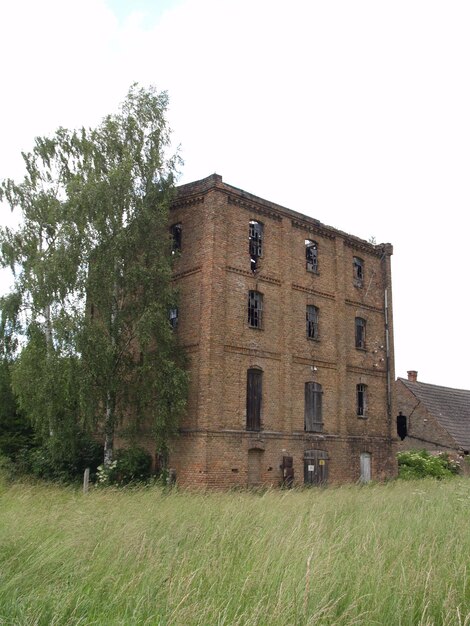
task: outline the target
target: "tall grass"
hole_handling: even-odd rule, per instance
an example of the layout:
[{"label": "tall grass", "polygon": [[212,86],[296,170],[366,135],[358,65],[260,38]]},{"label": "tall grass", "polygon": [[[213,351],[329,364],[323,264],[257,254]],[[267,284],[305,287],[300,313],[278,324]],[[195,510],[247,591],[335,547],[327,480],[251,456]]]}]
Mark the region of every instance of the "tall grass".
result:
[{"label": "tall grass", "polygon": [[80,491],[51,486],[16,484],[0,487],[0,625],[56,625],[199,625],[203,626],[242,625],[313,625],[470,626],[470,481],[456,479],[448,482],[427,481],[333,488],[324,490],[215,493],[165,492],[157,488],[128,490],[95,490],[84,496]]}]

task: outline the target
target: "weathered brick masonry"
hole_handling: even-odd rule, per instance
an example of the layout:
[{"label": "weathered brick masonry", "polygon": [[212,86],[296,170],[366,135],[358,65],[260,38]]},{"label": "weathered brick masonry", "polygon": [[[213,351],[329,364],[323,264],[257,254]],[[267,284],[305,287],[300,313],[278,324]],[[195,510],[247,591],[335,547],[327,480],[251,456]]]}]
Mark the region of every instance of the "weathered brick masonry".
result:
[{"label": "weathered brick masonry", "polygon": [[[171,212],[171,225],[181,225],[181,249],[173,274],[180,293],[177,333],[189,356],[191,380],[188,413],[181,424],[181,436],[174,441],[170,461],[181,485],[229,487],[259,484],[278,485],[291,470],[280,467],[292,464],[295,485],[306,482],[341,482],[371,479],[382,479],[396,474],[394,409],[392,390],[394,375],[390,264],[391,244],[374,245],[224,183],[221,176],[215,175],[180,187]],[[249,251],[250,222],[255,222],[260,241],[259,255]],[[249,317],[249,292],[263,309]],[[252,373],[257,392],[248,391],[249,369]],[[307,311],[316,316],[308,337]],[[307,265],[308,246],[313,248],[313,264]],[[312,399],[311,413],[305,410],[306,394]],[[357,317],[365,327],[357,330]]]}]

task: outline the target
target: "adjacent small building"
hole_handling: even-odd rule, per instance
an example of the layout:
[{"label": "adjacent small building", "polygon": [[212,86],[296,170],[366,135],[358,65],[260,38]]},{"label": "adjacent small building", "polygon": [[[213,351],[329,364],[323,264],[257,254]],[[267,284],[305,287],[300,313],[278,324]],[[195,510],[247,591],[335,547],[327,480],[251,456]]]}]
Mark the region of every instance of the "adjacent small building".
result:
[{"label": "adjacent small building", "polygon": [[468,456],[470,449],[470,390],[457,389],[419,382],[417,370],[409,370],[407,379],[399,377],[396,382],[397,429],[399,439],[398,450],[425,449],[431,452],[443,452],[451,454],[454,458]]},{"label": "adjacent small building", "polygon": [[393,327],[390,260],[393,246],[368,242],[223,182],[221,175],[215,175],[180,187],[171,210],[171,232],[175,257],[174,280],[180,295],[179,309],[170,312],[170,321],[189,357],[190,387],[188,411],[181,424],[179,437],[172,443],[170,466],[175,469],[178,482],[185,486],[224,487],[293,484],[321,484],[385,479],[396,475]]}]

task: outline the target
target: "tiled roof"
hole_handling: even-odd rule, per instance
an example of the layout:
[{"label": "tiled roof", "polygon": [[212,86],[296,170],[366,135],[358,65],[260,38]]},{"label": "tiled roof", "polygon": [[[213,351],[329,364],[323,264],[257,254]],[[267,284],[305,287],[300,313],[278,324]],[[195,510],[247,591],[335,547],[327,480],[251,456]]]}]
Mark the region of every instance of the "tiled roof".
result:
[{"label": "tiled roof", "polygon": [[470,390],[464,390],[445,387],[418,382],[413,382],[402,378],[398,378],[415,396],[425,407],[432,416],[438,421],[440,425],[446,429],[456,442],[460,446],[465,450],[470,450]]}]

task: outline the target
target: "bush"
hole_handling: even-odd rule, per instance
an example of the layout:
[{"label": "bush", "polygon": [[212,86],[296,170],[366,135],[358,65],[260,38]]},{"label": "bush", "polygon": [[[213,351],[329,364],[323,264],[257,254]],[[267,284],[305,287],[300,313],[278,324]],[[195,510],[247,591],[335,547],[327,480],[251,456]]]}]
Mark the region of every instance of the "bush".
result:
[{"label": "bush", "polygon": [[92,476],[96,474],[97,468],[102,459],[102,446],[83,433],[78,433],[72,445],[68,446],[53,436],[43,443],[32,448],[23,448],[15,459],[15,466],[18,474],[30,474],[37,478],[62,482],[73,482],[81,480],[85,469],[90,468]]},{"label": "bush", "polygon": [[440,453],[437,455],[431,455],[427,450],[411,450],[409,451],[401,452],[397,455],[399,470],[399,478],[404,479],[416,479],[430,477],[438,479],[451,477],[457,474],[460,466],[445,453]]},{"label": "bush", "polygon": [[105,468],[102,464],[98,468],[98,482],[103,485],[110,484],[116,484],[123,485],[138,482],[144,482],[150,478],[151,472],[152,459],[150,454],[140,447],[135,446],[130,448],[117,450],[115,457],[109,468]]}]

